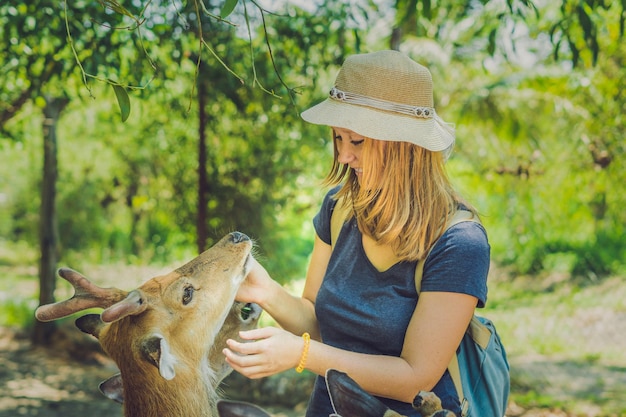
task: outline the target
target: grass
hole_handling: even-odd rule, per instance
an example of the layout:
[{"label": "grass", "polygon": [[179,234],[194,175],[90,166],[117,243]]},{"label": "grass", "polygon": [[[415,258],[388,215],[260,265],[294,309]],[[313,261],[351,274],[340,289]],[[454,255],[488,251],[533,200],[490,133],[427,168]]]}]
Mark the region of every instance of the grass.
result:
[{"label": "grass", "polygon": [[33,312],[37,305],[38,294],[37,289],[38,282],[37,273],[37,256],[35,251],[24,242],[13,242],[9,244],[0,240],[0,326],[29,328],[34,321]]},{"label": "grass", "polygon": [[506,348],[511,364],[512,400],[523,407],[558,408],[583,416],[616,416],[626,415],[626,407],[620,393],[626,391],[626,288],[623,277],[611,277],[595,283],[575,283],[568,275],[554,275],[542,277],[517,277],[513,280],[505,274],[494,278],[490,284],[490,301],[487,309],[478,313],[488,316],[495,322]]},{"label": "grass", "polygon": [[[565,274],[555,273],[540,277],[512,277],[505,271],[495,269],[490,276],[488,307],[477,312],[494,320],[503,340],[511,363],[512,390],[511,401],[523,408],[559,409],[581,416],[626,416],[626,408],[622,396],[626,389],[626,289],[623,277],[612,277],[593,283],[577,283]],[[7,249],[0,241],[0,326],[29,327],[32,323],[34,310],[37,304],[37,270],[36,256],[32,250],[20,245]],[[84,266],[94,280],[127,289],[156,274],[162,267],[110,265]],[[290,283],[288,289],[295,294],[301,293],[302,281]],[[58,297],[71,295],[71,290],[59,282]],[[264,314],[261,325],[273,325],[271,318]],[[110,282],[111,277],[118,277],[122,283]],[[134,282],[124,281],[124,277],[134,276]]]}]

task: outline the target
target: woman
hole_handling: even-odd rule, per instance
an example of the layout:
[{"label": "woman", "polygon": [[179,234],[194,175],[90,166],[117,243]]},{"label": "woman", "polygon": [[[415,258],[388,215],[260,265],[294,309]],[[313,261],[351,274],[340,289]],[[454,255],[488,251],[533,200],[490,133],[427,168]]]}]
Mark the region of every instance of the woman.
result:
[{"label": "woman", "polygon": [[[373,53],[350,56],[343,64],[328,99],[304,112],[301,117],[308,122],[331,126],[334,138],[335,158],[326,182],[337,186],[327,194],[314,221],[316,237],[302,298],[293,297],[271,278],[263,267],[256,263],[237,295],[237,300],[259,303],[283,328],[262,328],[241,333],[249,344],[230,340],[224,352],[228,362],[235,370],[250,378],[260,378],[295,367],[300,371],[305,368],[318,375],[306,416],[325,417],[334,412],[323,378],[327,369],[334,368],[345,372],[364,388],[402,415],[417,416],[410,403],[420,390],[434,391],[442,400],[444,408],[460,413],[460,405],[453,383],[446,369],[460,342],[476,307],[485,306],[490,249],[484,229],[476,222],[462,222],[443,232],[447,221],[459,208],[475,212],[451,187],[444,165],[454,143],[454,129],[439,118],[434,109],[431,73],[427,69],[397,51],[381,51]],[[347,203],[352,213],[342,228],[335,246],[331,247],[330,220],[335,205]],[[415,287],[414,274],[417,261],[426,258],[419,298]]]}]

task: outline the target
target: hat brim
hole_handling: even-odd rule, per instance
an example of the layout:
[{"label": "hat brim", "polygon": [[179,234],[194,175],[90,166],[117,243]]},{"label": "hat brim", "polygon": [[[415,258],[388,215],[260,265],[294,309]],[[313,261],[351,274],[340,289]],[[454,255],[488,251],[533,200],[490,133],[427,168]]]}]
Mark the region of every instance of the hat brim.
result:
[{"label": "hat brim", "polygon": [[324,101],[304,111],[300,116],[306,121],[310,123],[347,129],[369,138],[390,141],[400,141],[412,143],[432,151],[444,151],[454,144],[454,137],[432,118],[426,119],[375,109],[369,107],[344,103],[329,98]]}]

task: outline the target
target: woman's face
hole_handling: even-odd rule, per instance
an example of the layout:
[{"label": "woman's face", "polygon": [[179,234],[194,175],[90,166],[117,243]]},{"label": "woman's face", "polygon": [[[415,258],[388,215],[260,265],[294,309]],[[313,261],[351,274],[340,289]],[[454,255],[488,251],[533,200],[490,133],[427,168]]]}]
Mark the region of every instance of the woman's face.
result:
[{"label": "woman's face", "polygon": [[338,162],[348,165],[348,166],[353,169],[360,183],[363,172],[363,168],[361,158],[364,142],[368,139],[348,129],[333,127],[334,137],[338,153]]}]

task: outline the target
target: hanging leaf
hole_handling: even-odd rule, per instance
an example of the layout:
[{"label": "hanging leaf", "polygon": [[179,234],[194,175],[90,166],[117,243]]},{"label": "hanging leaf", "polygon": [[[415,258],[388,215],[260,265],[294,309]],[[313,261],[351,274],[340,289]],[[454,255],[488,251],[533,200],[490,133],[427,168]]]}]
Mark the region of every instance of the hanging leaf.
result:
[{"label": "hanging leaf", "polygon": [[124,122],[128,119],[130,112],[130,100],[127,92],[125,88],[119,85],[113,84],[112,85],[115,92],[119,107],[121,112],[122,122]]},{"label": "hanging leaf", "polygon": [[224,19],[230,15],[233,11],[238,2],[238,0],[226,0],[222,8],[220,13],[220,17]]},{"label": "hanging leaf", "polygon": [[135,19],[135,16],[118,2],[114,0],[98,0],[98,1],[103,7],[108,8],[117,13],[123,16],[127,16],[132,18]]},{"label": "hanging leaf", "polygon": [[423,5],[422,13],[425,18],[431,21],[432,17],[431,11],[432,13],[431,5],[431,1],[429,0],[422,0],[422,7]]},{"label": "hanging leaf", "polygon": [[490,32],[488,38],[488,43],[487,50],[490,56],[494,56],[496,48],[497,33],[497,29],[493,28]]}]

